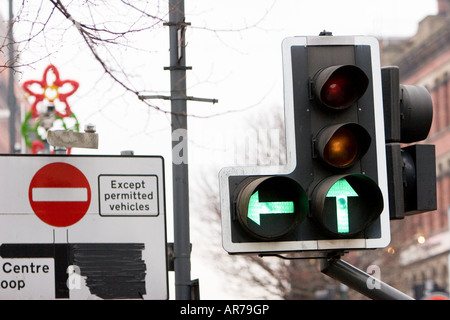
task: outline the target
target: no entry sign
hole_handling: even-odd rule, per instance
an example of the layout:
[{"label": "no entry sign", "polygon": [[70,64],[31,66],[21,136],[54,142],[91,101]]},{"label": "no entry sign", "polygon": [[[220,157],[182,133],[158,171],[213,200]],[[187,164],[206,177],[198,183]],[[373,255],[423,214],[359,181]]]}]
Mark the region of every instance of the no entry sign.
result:
[{"label": "no entry sign", "polygon": [[30,204],[35,214],[44,222],[52,226],[59,227],[65,227],[73,225],[81,219],[86,213],[89,207],[91,200],[91,190],[88,180],[80,170],[69,164],[60,162],[56,162],[43,166],[33,177],[30,183],[29,190],[29,198]]}]

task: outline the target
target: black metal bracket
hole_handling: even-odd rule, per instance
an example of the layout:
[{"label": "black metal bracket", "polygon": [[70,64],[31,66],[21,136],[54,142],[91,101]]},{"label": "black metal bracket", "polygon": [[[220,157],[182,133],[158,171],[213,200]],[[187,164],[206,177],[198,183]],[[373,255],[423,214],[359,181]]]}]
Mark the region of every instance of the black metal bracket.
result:
[{"label": "black metal bracket", "polygon": [[327,259],[331,257],[329,256],[338,257],[343,256],[345,252],[343,251],[330,252],[328,251],[320,251],[316,252],[304,252],[306,253],[299,252],[299,254],[303,254],[305,255],[297,256],[285,256],[280,254],[272,253],[268,253],[258,254],[258,256],[262,258],[267,257],[274,257],[279,258],[285,260],[292,260],[313,259]]},{"label": "black metal bracket", "polygon": [[321,272],[342,283],[368,297],[375,300],[414,300],[414,299],[400,291],[392,287],[378,279],[364,272],[350,264],[342,260],[340,255],[335,255],[321,261]]},{"label": "black metal bracket", "polygon": [[[312,259],[321,259],[321,265],[320,269],[322,273],[344,284],[369,298],[376,300],[414,300],[414,299],[400,291],[392,287],[378,279],[366,273],[341,259],[344,255],[345,251],[320,251],[316,252],[309,252],[302,256],[284,256],[280,254],[273,253],[261,254],[257,255],[260,257],[275,257],[287,260]],[[303,252],[298,253],[303,254]]]},{"label": "black metal bracket", "polygon": [[[167,243],[167,257],[168,263],[167,267],[168,271],[175,271],[174,264],[174,262],[176,258],[174,250],[174,243]],[[190,300],[200,300],[200,294],[199,279],[195,279],[186,284],[190,286]],[[190,244],[190,250],[192,250],[192,244]]]}]

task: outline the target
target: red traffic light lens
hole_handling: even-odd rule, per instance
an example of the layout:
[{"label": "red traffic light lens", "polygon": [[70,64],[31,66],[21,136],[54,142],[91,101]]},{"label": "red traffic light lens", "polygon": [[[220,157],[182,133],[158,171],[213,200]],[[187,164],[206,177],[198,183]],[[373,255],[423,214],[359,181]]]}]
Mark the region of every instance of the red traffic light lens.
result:
[{"label": "red traffic light lens", "polygon": [[321,99],[328,105],[334,108],[339,109],[343,108],[351,103],[355,98],[355,91],[352,85],[352,81],[344,74],[334,74],[325,84],[322,90],[321,95]]},{"label": "red traffic light lens", "polygon": [[344,127],[342,127],[335,132],[326,145],[323,153],[325,161],[333,166],[338,167],[345,167],[351,164],[355,160],[358,153],[358,141],[352,131]]},{"label": "red traffic light lens", "polygon": [[326,68],[318,72],[314,78],[314,83],[317,97],[319,98],[320,102],[329,107],[338,110],[347,108],[360,98],[365,92],[369,84],[369,80],[365,73],[359,68],[353,65],[342,65],[340,66],[334,66]]}]

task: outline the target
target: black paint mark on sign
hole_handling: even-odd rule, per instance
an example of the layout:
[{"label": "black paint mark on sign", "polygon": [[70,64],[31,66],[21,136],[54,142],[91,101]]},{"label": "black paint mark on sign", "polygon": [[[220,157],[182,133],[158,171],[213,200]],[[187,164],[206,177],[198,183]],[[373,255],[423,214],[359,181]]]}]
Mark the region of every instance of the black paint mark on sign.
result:
[{"label": "black paint mark on sign", "polygon": [[73,264],[79,267],[81,271],[81,275],[86,277],[86,284],[92,294],[104,299],[141,299],[146,293],[145,282],[146,270],[146,266],[142,258],[142,251],[144,248],[144,244],[129,243],[131,244],[71,244]]}]

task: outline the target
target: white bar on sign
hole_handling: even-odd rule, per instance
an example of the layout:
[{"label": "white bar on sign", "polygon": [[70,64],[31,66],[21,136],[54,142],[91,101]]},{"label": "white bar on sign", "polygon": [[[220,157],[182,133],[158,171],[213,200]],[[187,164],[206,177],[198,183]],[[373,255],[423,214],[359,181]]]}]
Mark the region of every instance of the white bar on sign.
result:
[{"label": "white bar on sign", "polygon": [[72,188],[61,188],[32,188],[32,200],[36,202],[70,202],[68,201],[77,202],[83,202],[88,200],[87,188]]}]

